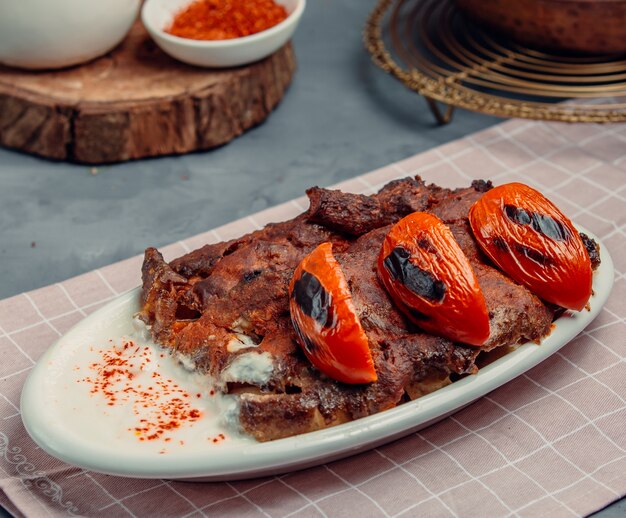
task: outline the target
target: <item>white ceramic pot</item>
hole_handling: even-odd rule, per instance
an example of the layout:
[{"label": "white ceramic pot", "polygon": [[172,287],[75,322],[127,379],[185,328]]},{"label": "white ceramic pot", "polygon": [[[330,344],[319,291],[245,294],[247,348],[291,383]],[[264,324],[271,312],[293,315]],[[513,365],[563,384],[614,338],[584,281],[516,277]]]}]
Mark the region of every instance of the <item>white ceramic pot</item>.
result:
[{"label": "white ceramic pot", "polygon": [[136,18],[142,0],[0,0],[0,63],[18,67],[35,69],[58,68],[73,65],[87,61],[103,54],[115,47],[125,36]]}]

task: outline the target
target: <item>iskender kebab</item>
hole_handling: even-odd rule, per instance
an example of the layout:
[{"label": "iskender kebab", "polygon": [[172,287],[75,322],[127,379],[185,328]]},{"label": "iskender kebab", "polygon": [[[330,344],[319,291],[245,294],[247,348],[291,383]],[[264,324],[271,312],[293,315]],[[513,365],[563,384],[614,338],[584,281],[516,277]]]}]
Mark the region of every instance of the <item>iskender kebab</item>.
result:
[{"label": "iskender kebab", "polygon": [[379,412],[433,391],[476,371],[484,356],[498,347],[501,352],[528,341],[538,342],[549,333],[553,322],[565,309],[583,311],[591,294],[592,270],[600,264],[598,244],[576,230],[572,224],[545,196],[518,182],[493,188],[491,182],[474,181],[470,187],[452,190],[426,184],[418,177],[392,181],[371,197],[314,187],[307,191],[311,206],[306,212],[286,222],[269,224],[262,229],[226,242],[208,244],[167,264],[154,247],[145,251],[141,317],[150,327],[153,339],[184,359],[185,365],[206,374],[217,390],[237,396],[240,428],[261,442],[321,429]]}]

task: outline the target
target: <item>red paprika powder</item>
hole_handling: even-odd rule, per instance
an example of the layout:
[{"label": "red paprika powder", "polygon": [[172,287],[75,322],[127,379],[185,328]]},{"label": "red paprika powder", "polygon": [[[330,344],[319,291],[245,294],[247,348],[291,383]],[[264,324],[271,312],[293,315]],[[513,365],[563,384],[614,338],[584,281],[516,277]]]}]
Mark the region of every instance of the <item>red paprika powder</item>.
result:
[{"label": "red paprika powder", "polygon": [[251,35],[265,30],[283,21],[288,14],[285,8],[273,0],[197,0],[177,13],[170,27],[166,29],[167,33],[180,37],[199,40],[220,40],[236,38]]}]

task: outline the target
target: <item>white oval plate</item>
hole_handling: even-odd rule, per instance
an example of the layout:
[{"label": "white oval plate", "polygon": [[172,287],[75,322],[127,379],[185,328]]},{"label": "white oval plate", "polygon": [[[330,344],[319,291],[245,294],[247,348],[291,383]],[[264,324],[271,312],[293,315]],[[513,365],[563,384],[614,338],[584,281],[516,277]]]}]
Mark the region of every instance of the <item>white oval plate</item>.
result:
[{"label": "white oval plate", "polygon": [[55,343],[41,358],[29,376],[22,392],[21,403],[22,419],[29,434],[42,449],[63,461],[94,471],[128,477],[209,480],[231,480],[275,474],[308,467],[348,456],[393,440],[423,428],[449,415],[530,369],[557,351],[571,340],[597,316],[608,297],[613,283],[613,263],[605,248],[601,245],[602,264],[594,275],[593,286],[594,294],[590,300],[590,311],[568,312],[557,320],[553,331],[540,345],[528,343],[483,368],[475,375],[469,376],[435,392],[389,410],[328,429],[265,443],[254,442],[232,448],[191,448],[189,452],[182,449],[167,455],[140,448],[122,451],[105,441],[95,439],[58,415],[54,405],[48,405],[42,395],[54,392],[69,370],[68,364],[79,350],[92,344],[126,336],[132,332],[132,320],[139,303],[139,289],[132,290],[86,318]]}]

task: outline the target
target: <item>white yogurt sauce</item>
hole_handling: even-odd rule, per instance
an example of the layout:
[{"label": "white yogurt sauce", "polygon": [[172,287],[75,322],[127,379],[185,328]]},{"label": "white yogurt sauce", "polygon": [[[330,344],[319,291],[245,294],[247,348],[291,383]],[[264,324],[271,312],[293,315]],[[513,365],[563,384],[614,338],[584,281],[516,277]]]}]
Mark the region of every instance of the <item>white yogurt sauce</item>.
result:
[{"label": "white yogurt sauce", "polygon": [[221,377],[223,381],[248,383],[264,385],[268,382],[273,371],[274,365],[272,357],[268,352],[249,352],[237,356],[222,372]]},{"label": "white yogurt sauce", "polygon": [[[78,434],[106,443],[115,448],[145,448],[163,454],[178,451],[205,451],[210,447],[222,448],[237,447],[256,442],[238,431],[238,401],[236,397],[222,394],[216,389],[210,376],[193,372],[195,366],[189,358],[181,355],[175,356],[149,340],[144,325],[137,325],[132,336],[85,348],[65,366],[72,372],[64,373],[63,379],[69,381],[58,385],[58,393],[48,395],[47,401],[56,406],[60,417],[71,424]],[[240,375],[250,380],[269,375],[272,360],[267,353],[254,353],[258,358],[236,359],[230,367],[231,380],[244,381]]]},{"label": "white yogurt sauce", "polygon": [[255,343],[251,337],[242,333],[236,332],[231,339],[227,345],[227,350],[232,353],[243,349],[252,348],[258,347],[258,344]]}]

